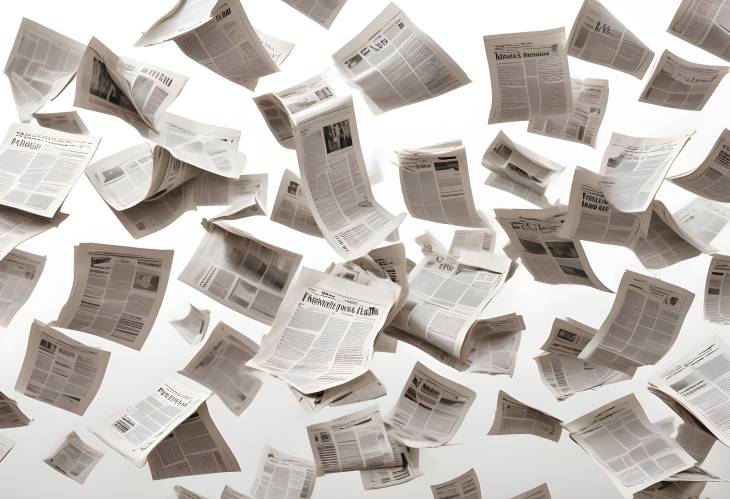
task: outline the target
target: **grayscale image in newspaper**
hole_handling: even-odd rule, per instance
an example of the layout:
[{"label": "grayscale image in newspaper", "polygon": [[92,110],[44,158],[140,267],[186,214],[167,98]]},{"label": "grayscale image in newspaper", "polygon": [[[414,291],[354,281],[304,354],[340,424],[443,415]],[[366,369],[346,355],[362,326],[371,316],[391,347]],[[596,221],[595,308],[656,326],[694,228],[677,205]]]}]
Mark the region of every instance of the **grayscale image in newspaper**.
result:
[{"label": "grayscale image in newspaper", "polygon": [[554,417],[519,401],[502,390],[500,390],[497,398],[496,411],[493,423],[488,435],[530,434],[553,441],[558,442],[562,433],[561,421]]},{"label": "grayscale image in newspaper", "polygon": [[726,0],[683,0],[670,23],[667,32],[680,38],[725,60],[730,62],[730,3]]},{"label": "grayscale image in newspaper", "polygon": [[95,449],[83,441],[75,431],[67,435],[61,446],[57,449],[53,455],[43,461],[51,467],[51,468],[81,484],[83,484],[93,469],[103,456],[103,453]]},{"label": "grayscale image in newspaper", "polygon": [[12,251],[0,261],[0,327],[7,327],[15,315],[30,297],[43,271],[46,261],[46,257],[36,255],[16,249]]},{"label": "grayscale image in newspaper", "polygon": [[267,445],[264,449],[254,481],[251,489],[251,493],[254,499],[266,499],[280,497],[295,499],[309,499],[313,493],[316,477],[316,469],[313,462],[285,454]]},{"label": "grayscale image in newspaper", "polygon": [[431,485],[432,494],[434,499],[482,499],[481,489],[477,474],[473,468],[460,475],[448,481],[439,484]]},{"label": "grayscale image in newspaper", "polygon": [[726,203],[730,201],[730,129],[725,128],[720,135],[705,159],[696,169],[686,173],[667,177],[669,181],[697,195],[714,201]]}]

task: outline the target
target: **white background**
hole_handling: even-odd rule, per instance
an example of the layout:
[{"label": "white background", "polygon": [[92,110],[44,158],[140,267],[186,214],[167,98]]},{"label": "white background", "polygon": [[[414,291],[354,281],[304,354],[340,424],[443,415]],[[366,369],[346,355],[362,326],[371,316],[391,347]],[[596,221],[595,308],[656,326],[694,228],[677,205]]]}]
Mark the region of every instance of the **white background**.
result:
[{"label": "white background", "polygon": [[[165,376],[183,367],[195,352],[167,323],[186,314],[188,302],[212,310],[212,325],[222,319],[258,342],[268,327],[233,312],[176,280],[203,235],[200,218],[217,210],[190,212],[163,231],[135,242],[86,180],[81,178],[62,209],[72,215],[62,226],[22,244],[21,249],[49,256],[47,266],[32,297],[7,329],[0,331],[0,390],[14,398],[35,421],[29,427],[2,431],[18,444],[0,466],[0,498],[174,498],[173,486],[178,483],[212,499],[219,497],[225,483],[246,494],[249,490],[265,443],[287,453],[312,458],[304,426],[350,412],[354,407],[328,409],[315,416],[306,415],[283,383],[269,377],[252,405],[236,419],[214,395],[209,402],[212,416],[240,462],[242,472],[152,482],[147,468],[138,469],[91,435],[85,427],[144,394]],[[530,207],[523,201],[483,185],[487,171],[479,165],[482,153],[501,127],[512,139],[568,167],[554,191],[566,202],[573,169],[577,164],[597,171],[611,131],[640,136],[672,136],[698,130],[671,170],[675,173],[692,170],[704,157],[728,121],[730,81],[724,81],[702,112],[674,110],[636,102],[644,84],[631,76],[570,58],[573,75],[610,79],[610,100],[596,149],[526,133],[526,123],[486,126],[491,92],[482,35],[572,26],[581,0],[511,0],[503,4],[492,0],[399,0],[399,4],[419,27],[431,35],[463,68],[474,83],[433,100],[374,116],[357,93],[355,97],[358,127],[369,168],[382,170],[385,180],[374,186],[375,196],[392,212],[404,210],[396,168],[388,162],[394,149],[429,145],[457,138],[465,141],[471,167],[471,182],[478,207],[488,212],[495,207]],[[567,421],[629,392],[635,392],[653,421],[671,414],[661,402],[646,391],[646,379],[654,367],[641,368],[634,379],[557,402],[542,384],[534,361],[555,317],[572,317],[598,328],[611,306],[614,295],[579,286],[550,286],[538,283],[522,268],[486,310],[490,316],[517,311],[527,322],[513,379],[455,372],[407,345],[400,345],[396,355],[376,354],[372,367],[388,388],[388,396],[376,401],[384,413],[391,408],[416,360],[477,391],[478,397],[452,445],[421,452],[423,476],[403,486],[364,493],[358,473],[334,474],[316,480],[314,498],[367,497],[371,498],[430,497],[429,484],[444,482],[474,466],[486,498],[507,498],[547,481],[554,498],[620,498],[603,470],[564,434],[558,444],[532,436],[485,436],[492,423],[497,391],[502,388],[523,401]],[[141,353],[84,333],[68,333],[80,341],[113,352],[101,390],[83,418],[27,398],[13,391],[25,350],[31,321],[55,319],[71,288],[73,246],[81,241],[175,249],[173,274],[156,324]],[[170,110],[192,119],[243,130],[241,149],[249,156],[246,173],[268,172],[270,206],[284,167],[297,171],[296,154],[277,145],[250,99],[254,94],[225,80],[185,57],[172,42],[144,49],[131,47],[141,32],[172,5],[173,1],[39,1],[5,2],[0,22],[0,46],[9,51],[23,15],[82,42],[95,35],[118,54],[148,61],[192,77]],[[298,45],[279,73],[262,79],[255,94],[286,88],[328,67],[333,54],[383,9],[387,0],[350,0],[329,32],[278,0],[247,0],[244,5],[254,26]],[[625,268],[654,275],[691,290],[697,295],[670,358],[675,356],[716,332],[730,340],[727,328],[709,324],[702,316],[702,295],[709,257],[704,255],[655,273],[646,271],[627,249],[585,243],[593,268],[609,287],[615,290]],[[691,61],[720,65],[723,61],[664,32],[680,0],[605,0],[605,4],[659,55],[666,48]],[[267,241],[303,253],[305,265],[322,270],[338,257],[323,240],[295,232],[261,217],[239,220],[236,225]],[[72,429],[106,454],[83,487],[59,474],[43,463]],[[97,160],[141,141],[135,131],[116,118],[82,110],[81,114],[92,133],[103,137]],[[420,259],[413,238],[427,227],[449,244],[452,228],[407,217],[399,232],[411,259]],[[716,443],[705,468],[730,478],[730,450]],[[674,211],[692,198],[687,192],[665,182],[658,196]],[[4,79],[0,93],[0,109],[7,125],[17,119],[9,86]],[[72,87],[43,111],[70,110],[73,99]],[[704,494],[714,498],[730,497],[730,484],[709,484]],[[717,247],[730,253],[728,230],[715,241]],[[500,232],[500,247],[507,241]]]}]

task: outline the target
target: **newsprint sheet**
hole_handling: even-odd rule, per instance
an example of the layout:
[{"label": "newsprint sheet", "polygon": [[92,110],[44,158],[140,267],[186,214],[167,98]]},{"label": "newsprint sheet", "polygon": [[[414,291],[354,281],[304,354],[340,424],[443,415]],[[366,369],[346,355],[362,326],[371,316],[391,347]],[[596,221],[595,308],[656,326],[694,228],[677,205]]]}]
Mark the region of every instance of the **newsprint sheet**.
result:
[{"label": "newsprint sheet", "polygon": [[53,325],[93,334],[137,350],[141,349],[156,319],[167,287],[172,263],[173,251],[148,249],[88,243],[82,243],[74,248],[74,281],[67,301]]},{"label": "newsprint sheet", "polygon": [[469,78],[454,60],[433,40],[416,26],[396,4],[390,2],[383,11],[354,38],[333,55],[335,65],[348,80],[362,91],[377,112],[382,112],[438,96],[470,83]]},{"label": "newsprint sheet", "polygon": [[46,260],[46,256],[39,256],[19,250],[13,250],[0,261],[0,327],[7,327],[15,315],[25,303],[31,295],[43,271]]},{"label": "newsprint sheet", "polygon": [[304,193],[303,186],[300,178],[288,169],[284,171],[270,216],[271,220],[290,228],[309,235],[319,237],[323,237],[322,232],[319,228],[313,214],[307,198]]},{"label": "newsprint sheet", "polygon": [[502,390],[500,390],[497,397],[495,417],[488,435],[530,434],[553,441],[558,442],[562,433],[561,421],[554,417],[519,401]]},{"label": "newsprint sheet", "polygon": [[481,499],[481,489],[477,474],[472,467],[470,470],[448,481],[439,484],[431,485],[431,489],[434,499]]},{"label": "newsprint sheet", "polygon": [[22,412],[15,401],[9,398],[0,391],[0,428],[5,429],[27,426],[33,420]]},{"label": "newsprint sheet", "polygon": [[283,1],[322,26],[328,29],[344,6],[347,0],[283,0]]},{"label": "newsprint sheet", "polygon": [[724,129],[720,135],[705,159],[697,168],[689,172],[666,178],[677,185],[694,193],[699,196],[719,202],[726,203],[730,202],[730,129]]},{"label": "newsprint sheet", "polygon": [[313,493],[316,477],[316,469],[313,462],[285,454],[267,445],[264,450],[251,491],[253,498],[258,499],[266,499],[280,497],[291,499],[309,499]]},{"label": "newsprint sheet", "polygon": [[521,494],[514,496],[509,499],[552,499],[547,485],[548,484],[544,483],[527,491]]},{"label": "newsprint sheet", "polygon": [[730,62],[730,3],[726,0],[683,0],[670,23],[667,32],[672,34],[729,62]]},{"label": "newsprint sheet", "polygon": [[14,446],[15,442],[9,438],[2,434],[0,434],[0,463],[7,456]]},{"label": "newsprint sheet", "polygon": [[83,345],[58,331],[36,320],[31,325],[25,358],[16,383],[15,390],[29,397],[82,416],[100,388],[110,357],[110,352]]},{"label": "newsprint sheet", "polygon": [[37,123],[42,127],[75,134],[89,135],[90,132],[81,118],[77,111],[63,111],[65,112],[45,113],[35,113],[33,116]]},{"label": "newsprint sheet", "polygon": [[62,444],[51,457],[44,460],[44,462],[60,473],[72,479],[81,484],[83,484],[93,469],[103,456],[103,453],[86,444],[74,430],[67,436]]},{"label": "newsprint sheet", "polygon": [[51,218],[34,215],[27,212],[8,207],[0,206],[0,259],[4,258],[17,246],[24,241],[50,229],[56,227],[68,217],[68,215],[59,211]]}]

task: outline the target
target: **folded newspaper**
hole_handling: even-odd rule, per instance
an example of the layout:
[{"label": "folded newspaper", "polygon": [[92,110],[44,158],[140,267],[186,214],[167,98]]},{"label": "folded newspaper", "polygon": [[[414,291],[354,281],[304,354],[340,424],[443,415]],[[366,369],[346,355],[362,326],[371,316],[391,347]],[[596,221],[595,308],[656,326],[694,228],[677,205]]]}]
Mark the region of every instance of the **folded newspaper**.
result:
[{"label": "folded newspaper", "polygon": [[91,472],[101,459],[104,454],[85,443],[74,430],[67,436],[62,444],[55,452],[52,456],[44,460],[51,468],[81,484],[83,484]]},{"label": "folded newspaper", "polygon": [[730,63],[730,4],[725,0],[683,0],[670,23],[666,31]]}]

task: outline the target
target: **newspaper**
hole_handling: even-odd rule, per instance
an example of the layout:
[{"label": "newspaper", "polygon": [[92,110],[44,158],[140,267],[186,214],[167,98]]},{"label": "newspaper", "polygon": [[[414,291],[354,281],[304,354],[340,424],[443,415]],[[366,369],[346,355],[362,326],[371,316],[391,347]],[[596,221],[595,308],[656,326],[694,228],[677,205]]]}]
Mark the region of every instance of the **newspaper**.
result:
[{"label": "newspaper", "polygon": [[415,218],[452,225],[472,227],[484,227],[485,223],[481,218],[476,209],[470,186],[466,151],[461,141],[457,140],[426,147],[398,151],[400,183],[404,200],[409,213]]},{"label": "newspaper", "polygon": [[472,468],[466,472],[448,481],[439,484],[431,485],[431,489],[434,499],[482,499],[480,484],[475,470]]},{"label": "newspaper", "polygon": [[0,206],[0,261],[4,258],[17,246],[21,243],[58,225],[66,219],[68,215],[59,211],[58,210],[52,218],[47,218],[12,208]]},{"label": "newspaper", "polygon": [[630,271],[625,271],[620,283],[612,309],[596,334],[580,353],[578,358],[592,364],[597,364],[620,371],[632,376],[638,367],[649,364],[654,364],[664,356],[675,342],[694,297],[693,293],[681,287],[647,276]]},{"label": "newspaper", "polygon": [[52,219],[93,156],[100,142],[100,137],[72,134],[28,124],[14,124],[9,127],[0,150],[0,170],[3,180],[0,190],[0,204]]},{"label": "newspaper", "polygon": [[197,409],[167,435],[149,454],[148,461],[152,479],[157,480],[187,476],[240,471],[240,467],[234,455],[211,418],[206,404],[204,401]]},{"label": "newspaper", "polygon": [[714,254],[710,262],[705,283],[704,300],[704,318],[712,322],[720,324],[730,324],[730,256]]},{"label": "newspaper", "polygon": [[177,496],[177,499],[208,499],[207,497],[193,492],[181,486],[175,485],[174,490]]},{"label": "newspaper", "polygon": [[728,66],[716,66],[694,63],[681,58],[668,50],[664,50],[652,74],[640,96],[638,101],[672,108],[697,111],[702,110],[723,78],[728,72]]},{"label": "newspaper", "polygon": [[142,467],[151,451],[164,440],[166,436],[198,409],[201,404],[210,396],[210,391],[188,381],[181,376],[175,375],[167,377],[144,397],[136,402],[116,411],[101,421],[88,428],[103,441],[137,466]]},{"label": "newspaper", "polygon": [[286,3],[319,24],[328,29],[344,6],[347,0],[282,0]]},{"label": "newspaper", "polygon": [[498,395],[494,420],[488,435],[530,434],[553,441],[558,442],[562,433],[561,421],[558,419],[519,401],[500,389]]},{"label": "newspaper", "polygon": [[494,252],[496,244],[496,232],[491,227],[484,229],[476,229],[472,230],[466,229],[458,229],[454,231],[451,245],[447,253],[458,256],[461,251],[479,252],[480,251],[490,253]]},{"label": "newspaper", "polygon": [[513,375],[522,334],[526,327],[522,316],[513,313],[487,319],[481,319],[475,324],[472,341],[472,350],[467,359],[468,366],[466,370],[470,372],[477,372],[495,375],[504,374],[509,376]]},{"label": "newspaper", "polygon": [[725,445],[730,445],[730,421],[727,416],[730,405],[730,391],[727,386],[730,375],[730,348],[718,335],[702,342],[686,354],[675,360],[667,367],[649,377],[649,390],[663,393],[675,400],[687,410],[719,440]]},{"label": "newspaper", "polygon": [[547,208],[554,204],[543,194],[538,193],[527,187],[499,174],[490,171],[484,185],[503,191],[520,198],[540,208]]},{"label": "newspaper", "polygon": [[570,433],[571,438],[587,452],[605,469],[612,481],[624,495],[632,494],[669,477],[694,465],[695,461],[678,444],[649,421],[643,409],[635,395],[630,394],[600,407],[570,422],[563,425]]},{"label": "newspaper", "polygon": [[363,255],[373,248],[398,227],[405,217],[405,213],[395,216],[387,212],[374,198],[366,171],[357,129],[352,97],[330,99],[295,115],[294,134],[304,193],[313,215],[326,240],[341,257],[352,259]]},{"label": "newspaper", "polygon": [[315,413],[325,407],[332,406],[342,406],[366,401],[370,401],[386,395],[387,391],[383,383],[371,371],[367,371],[366,373],[350,381],[326,390],[307,395],[302,393],[291,387],[290,388],[300,404],[310,413]]},{"label": "newspaper", "polygon": [[701,482],[677,482],[661,481],[646,488],[633,495],[633,499],[699,499],[707,483]]},{"label": "newspaper", "polygon": [[613,133],[609,144],[605,151],[600,171],[600,187],[609,204],[620,211],[632,213],[643,212],[647,210],[672,164],[694,132],[682,136],[671,138],[642,138]]},{"label": "newspaper", "polygon": [[336,96],[336,92],[328,76],[318,75],[301,83],[281,91],[264,94],[254,98],[254,102],[258,108],[270,130],[280,145],[289,149],[295,149],[292,116],[321,102]]},{"label": "newspaper", "polygon": [[648,208],[645,212],[626,213],[613,207],[606,198],[602,188],[602,176],[578,166],[575,169],[571,187],[568,210],[564,223],[559,233],[561,237],[628,247],[634,247],[637,241],[647,234],[652,216],[652,210]]},{"label": "newspaper", "polygon": [[0,463],[7,456],[14,446],[15,442],[9,438],[1,434],[0,435]]},{"label": "newspaper", "polygon": [[27,301],[31,295],[43,271],[46,261],[46,256],[39,256],[16,249],[12,251],[0,261],[0,327],[8,327],[14,316]]},{"label": "newspaper", "polygon": [[72,479],[80,484],[83,484],[93,469],[103,456],[103,453],[86,444],[75,431],[69,434],[61,445],[52,456],[44,460],[45,463],[60,473]]},{"label": "newspaper", "polygon": [[439,375],[420,363],[416,362],[395,406],[385,420],[391,430],[391,434],[407,446],[416,448],[441,446],[450,441],[459,429],[476,397],[476,393],[466,387]]},{"label": "newspaper", "polygon": [[310,461],[285,454],[267,445],[264,450],[251,491],[253,498],[258,499],[288,498],[293,499],[309,499],[313,492],[316,476],[316,469],[314,464]]},{"label": "newspaper", "polygon": [[256,376],[254,371],[244,364],[258,352],[258,345],[248,338],[223,322],[219,322],[213,330],[206,342],[180,373],[208,388],[219,397],[224,403],[236,416],[240,416],[253,400],[262,385],[262,381]]},{"label": "newspaper", "polygon": [[80,43],[29,19],[23,17],[15,41],[8,57],[4,71],[8,78],[20,121],[28,123],[34,113],[62,92],[74,77],[85,47]]},{"label": "newspaper", "polygon": [[187,77],[170,70],[128,58],[123,58],[116,55],[96,38],[92,38],[83,53],[78,69],[74,106],[115,116],[136,127],[156,130],[166,109],[177,97],[187,82]]},{"label": "newspaper", "polygon": [[206,233],[192,258],[179,276],[179,280],[226,306],[242,314],[264,323],[271,324],[278,312],[281,304],[301,261],[302,256],[264,242],[223,221],[209,222],[205,219],[203,223]]},{"label": "newspaper", "polygon": [[49,128],[60,131],[75,134],[89,135],[90,132],[81,118],[76,111],[65,111],[67,112],[45,113],[34,113],[33,117],[40,126],[45,128]]},{"label": "newspaper", "polygon": [[454,60],[433,40],[416,26],[406,14],[395,4],[390,2],[380,14],[349,42],[333,55],[335,65],[349,82],[361,90],[376,112],[383,112],[439,96],[469,83],[470,79]]},{"label": "newspaper", "polygon": [[538,194],[544,194],[550,182],[562,171],[564,167],[547,159],[528,149],[513,142],[501,129],[496,137],[488,147],[482,159],[482,165],[491,171],[505,177],[514,182],[533,191]]},{"label": "newspaper", "polygon": [[564,238],[559,234],[566,220],[568,208],[563,205],[540,210],[524,209],[494,209],[495,216],[507,234],[511,242],[518,251],[520,259],[536,281],[548,284],[573,284],[589,286],[602,291],[610,291],[595,275],[588,261],[580,241]]},{"label": "newspaper", "polygon": [[392,468],[388,468],[367,470],[361,470],[360,474],[364,490],[374,490],[389,487],[406,483],[423,474],[419,467],[419,449],[409,448],[396,440],[394,443],[394,453],[398,453],[401,457],[403,464]]},{"label": "newspaper", "polygon": [[695,169],[689,172],[666,178],[679,186],[692,192],[699,196],[718,202],[730,202],[730,129],[725,129],[720,135],[705,160]]},{"label": "newspaper", "polygon": [[316,423],[307,427],[309,441],[315,461],[318,476],[329,473],[370,469],[391,468],[402,464],[400,455],[394,455],[393,446],[390,441],[381,414],[375,406],[329,421]]},{"label": "newspaper", "polygon": [[53,325],[93,334],[137,350],[141,349],[157,317],[167,286],[171,269],[173,250],[159,250],[89,243],[82,243],[74,247],[74,281],[67,301]]},{"label": "newspaper", "polygon": [[549,30],[484,36],[484,42],[489,68],[492,93],[492,105],[489,116],[489,124],[504,122],[523,121],[539,117],[569,114],[573,108],[571,81],[566,52],[564,27]]},{"label": "newspaper", "polygon": [[511,499],[552,499],[547,485],[548,484],[544,483],[527,491],[518,495],[512,497]]},{"label": "newspaper", "polygon": [[66,336],[60,332],[34,319],[31,326],[26,353],[16,384],[15,390],[29,397],[82,416],[100,388],[110,357],[110,352],[86,346]]},{"label": "newspaper", "polygon": [[227,484],[221,494],[220,499],[251,499],[251,497],[247,495],[238,492]]},{"label": "newspaper", "polygon": [[[367,371],[373,352],[373,343],[377,334],[383,327],[389,311],[399,297],[399,286],[368,285],[353,282],[305,267],[286,296],[268,334],[262,340],[261,348],[247,365],[278,377],[305,394],[311,394],[337,386],[354,379]],[[296,343],[297,349],[291,348]]]},{"label": "newspaper", "polygon": [[22,412],[15,401],[9,398],[0,391],[0,428],[5,429],[27,426],[33,420]]},{"label": "newspaper", "polygon": [[302,183],[300,178],[290,170],[286,169],[283,174],[281,182],[279,186],[274,205],[271,211],[271,220],[298,231],[306,234],[318,237],[323,237],[321,232],[313,215],[312,210],[304,193]]},{"label": "newspaper", "polygon": [[607,109],[609,90],[609,80],[589,78],[585,79],[571,78],[571,87],[574,107],[572,112],[562,115],[553,115],[545,117],[537,117],[529,120],[527,131],[533,133],[587,145],[591,147],[595,147],[599,130]]},{"label": "newspaper", "polygon": [[189,312],[184,318],[171,321],[169,322],[173,327],[188,344],[192,345],[196,345],[202,341],[207,331],[210,319],[210,311],[201,309],[189,304]]},{"label": "newspaper", "polygon": [[730,4],[725,0],[683,0],[670,23],[667,32],[676,36],[729,62],[730,62]]},{"label": "newspaper", "polygon": [[596,0],[585,0],[576,18],[568,39],[568,55],[593,63],[598,64],[624,72],[639,79],[643,78],[654,56],[652,51],[602,4]]}]

